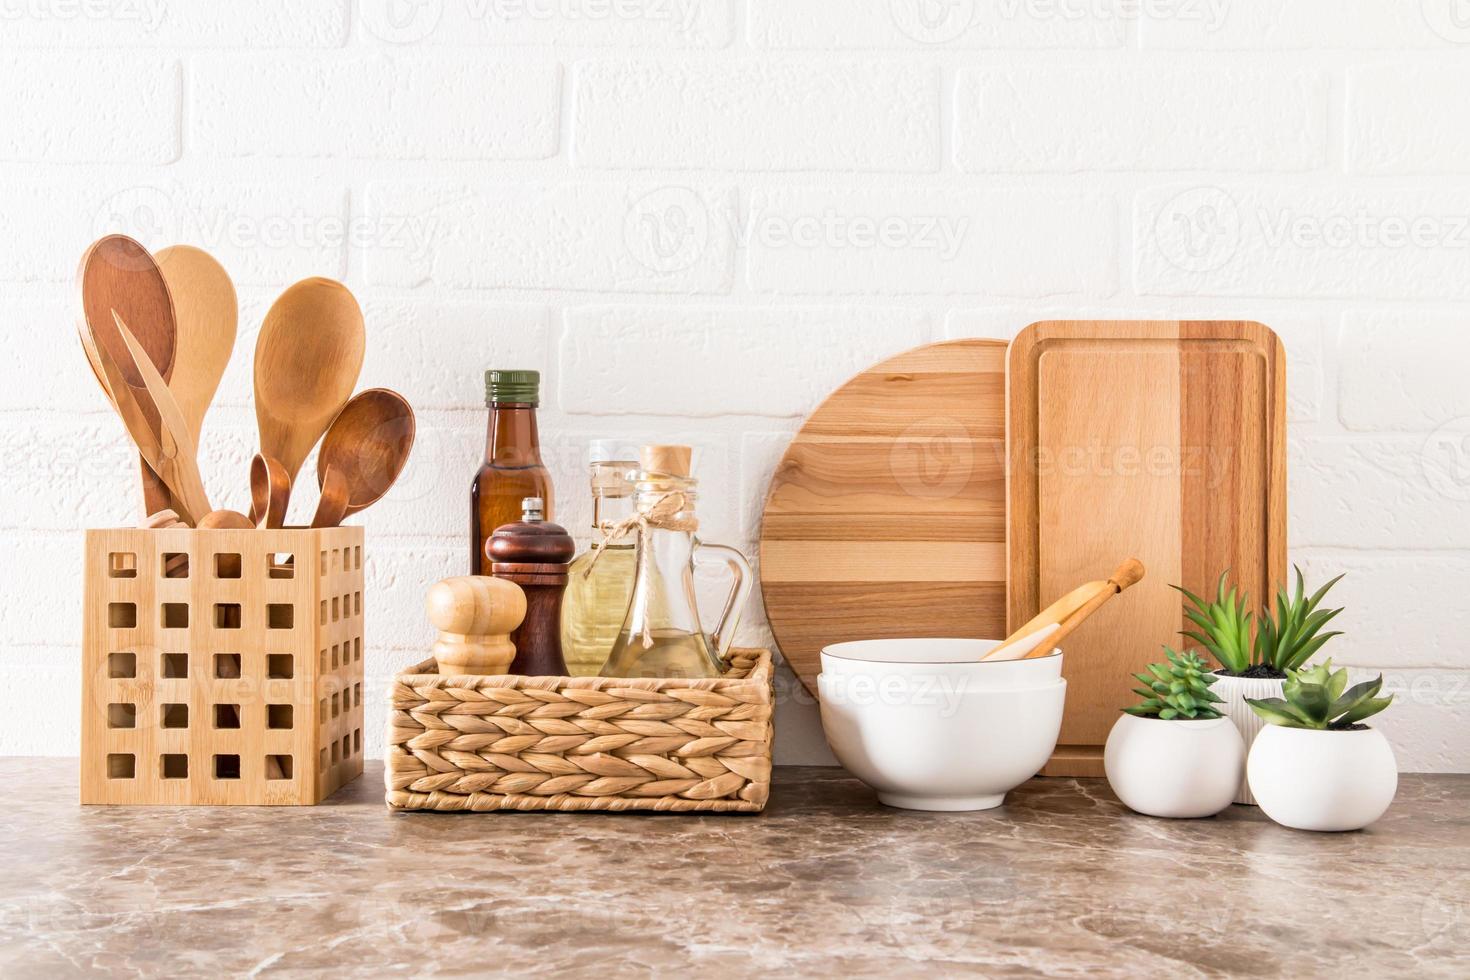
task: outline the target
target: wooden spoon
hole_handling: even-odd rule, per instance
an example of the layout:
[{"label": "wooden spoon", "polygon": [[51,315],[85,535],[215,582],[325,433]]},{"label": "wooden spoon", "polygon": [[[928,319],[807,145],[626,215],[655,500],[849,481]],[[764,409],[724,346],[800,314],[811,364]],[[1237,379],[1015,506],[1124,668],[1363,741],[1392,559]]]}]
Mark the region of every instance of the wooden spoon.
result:
[{"label": "wooden spoon", "polygon": [[256,525],[245,515],[235,511],[224,509],[220,509],[209,512],[200,519],[197,526],[200,529],[254,529]]},{"label": "wooden spoon", "polygon": [[[227,509],[213,510],[200,519],[197,526],[200,529],[254,529],[256,525],[245,515]],[[218,556],[218,573],[221,577],[232,578],[240,577],[242,566],[242,559],[237,555],[223,555]],[[220,625],[228,628],[239,628],[239,620],[227,621]]]},{"label": "wooden spoon", "polygon": [[254,389],[261,455],[277,460],[293,483],[304,459],[349,399],[356,384],[365,352],[365,332],[361,310],[351,293],[338,281],[312,277],[292,285],[277,299],[266,316],[257,341],[254,365]]},{"label": "wooden spoon", "polygon": [[204,419],[231,356],[237,333],[238,307],[236,292],[229,276],[221,265],[205,251],[191,246],[180,245],[166,248],[158,253],[157,260],[173,300],[177,335],[172,374],[167,379],[197,447]]},{"label": "wooden spoon", "polygon": [[1060,645],[1061,641],[1110,599],[1140,581],[1145,575],[1144,565],[1136,559],[1128,559],[1117,568],[1109,579],[1087,583],[1059,599],[1015,632],[1000,646],[982,658],[983,662],[1013,660],[1046,655]]},{"label": "wooden spoon", "polygon": [[338,526],[347,513],[349,489],[348,481],[342,471],[329,466],[322,475],[321,494],[310,528],[328,528]]},{"label": "wooden spoon", "polygon": [[317,459],[318,481],[324,487],[327,470],[335,469],[341,473],[347,484],[347,501],[343,518],[356,514],[381,499],[404,469],[415,438],[416,426],[414,413],[402,395],[388,389],[374,388],[359,393],[348,402],[325,433]]},{"label": "wooden spoon", "polygon": [[[142,245],[127,236],[113,235],[97,240],[83,255],[78,275],[85,322],[122,369],[125,382],[132,387],[143,388],[143,379],[131,365],[127,352],[112,325],[113,309],[127,323],[160,377],[167,383],[173,372],[176,350],[176,327],[175,312],[168,284],[155,260]],[[169,490],[146,465],[140,462],[145,514],[151,514],[170,507]],[[94,345],[83,342],[93,373],[111,400],[116,400],[105,382]]]},{"label": "wooden spoon", "polygon": [[291,488],[291,481],[278,461],[256,453],[252,461],[250,475],[252,503],[250,517],[258,526],[273,529],[282,528]]}]

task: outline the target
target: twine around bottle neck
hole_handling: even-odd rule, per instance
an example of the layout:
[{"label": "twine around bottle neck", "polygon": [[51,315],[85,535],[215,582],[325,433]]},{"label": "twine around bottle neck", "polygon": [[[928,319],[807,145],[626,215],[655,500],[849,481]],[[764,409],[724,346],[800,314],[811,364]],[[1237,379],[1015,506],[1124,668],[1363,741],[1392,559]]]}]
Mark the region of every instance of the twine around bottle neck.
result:
[{"label": "twine around bottle neck", "polygon": [[[673,490],[662,493],[649,507],[639,506],[631,516],[616,524],[600,526],[606,543],[617,541],[636,530],[642,535],[653,530],[664,530],[691,533],[698,531],[699,522],[694,512],[691,495],[682,490]],[[637,549],[635,574],[639,579],[647,575],[652,559],[652,549],[645,544]],[[603,547],[595,550],[582,573],[583,577],[590,575],[607,548]],[[649,618],[645,616],[642,624],[641,639],[645,651],[654,645],[649,626]]]}]

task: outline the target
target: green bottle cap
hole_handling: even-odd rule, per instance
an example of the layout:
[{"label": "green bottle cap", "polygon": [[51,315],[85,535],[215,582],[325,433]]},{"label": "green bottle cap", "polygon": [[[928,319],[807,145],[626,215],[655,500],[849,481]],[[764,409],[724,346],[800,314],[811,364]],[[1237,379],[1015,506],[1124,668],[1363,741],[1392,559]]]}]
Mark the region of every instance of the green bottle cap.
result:
[{"label": "green bottle cap", "polygon": [[486,399],[487,407],[499,403],[522,403],[539,406],[539,370],[486,370],[485,375]]}]

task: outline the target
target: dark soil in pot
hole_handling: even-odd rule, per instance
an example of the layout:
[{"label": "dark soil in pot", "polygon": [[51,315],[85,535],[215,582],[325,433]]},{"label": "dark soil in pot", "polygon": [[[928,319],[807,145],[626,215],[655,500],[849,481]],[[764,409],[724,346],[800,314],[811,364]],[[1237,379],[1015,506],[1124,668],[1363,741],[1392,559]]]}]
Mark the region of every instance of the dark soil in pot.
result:
[{"label": "dark soil in pot", "polygon": [[1215,671],[1218,675],[1244,678],[1249,679],[1261,679],[1284,680],[1287,676],[1285,672],[1266,664],[1256,664],[1251,666],[1244,671],[1237,673],[1222,668]]}]

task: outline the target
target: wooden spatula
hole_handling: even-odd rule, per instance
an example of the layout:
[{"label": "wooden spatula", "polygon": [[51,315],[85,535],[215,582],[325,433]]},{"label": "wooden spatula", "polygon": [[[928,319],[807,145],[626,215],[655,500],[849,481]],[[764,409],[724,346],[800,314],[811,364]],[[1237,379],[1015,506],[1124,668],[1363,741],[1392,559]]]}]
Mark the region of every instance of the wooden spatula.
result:
[{"label": "wooden spatula", "polygon": [[1062,640],[1110,599],[1140,581],[1145,576],[1145,567],[1136,559],[1130,559],[1118,566],[1109,579],[1091,582],[1079,587],[1053,603],[1014,633],[1003,644],[981,659],[985,661],[1013,660],[1045,655],[1058,646]]},{"label": "wooden spatula", "polygon": [[[111,311],[113,326],[112,336],[92,328],[92,347],[98,355],[105,385],[113,397],[116,407],[145,462],[177,498],[179,516],[192,524],[211,510],[198,471],[194,445],[183,417],[165,383],[141,346],[116,311]],[[140,378],[142,387],[134,388],[125,379],[128,373]],[[114,349],[121,349],[120,361],[113,356]]]}]

